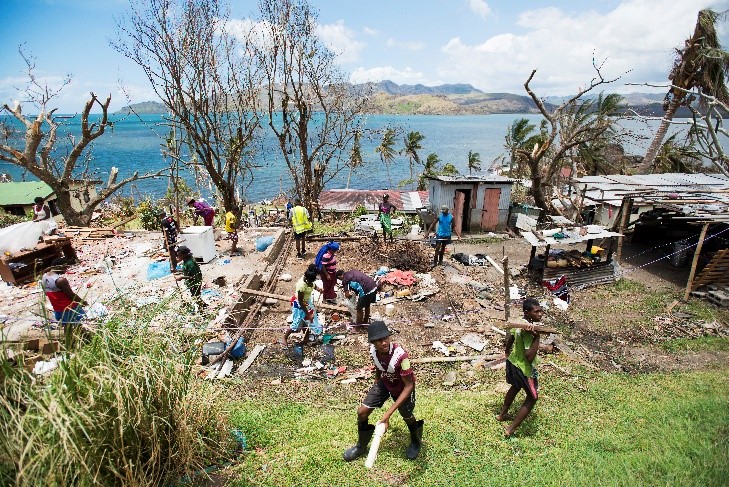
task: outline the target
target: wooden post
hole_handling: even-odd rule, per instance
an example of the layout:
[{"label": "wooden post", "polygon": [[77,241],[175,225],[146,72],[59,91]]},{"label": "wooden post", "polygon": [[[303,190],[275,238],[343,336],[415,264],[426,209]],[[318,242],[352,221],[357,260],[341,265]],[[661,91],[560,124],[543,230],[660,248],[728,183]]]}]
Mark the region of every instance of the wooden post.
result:
[{"label": "wooden post", "polygon": [[503,273],[504,277],[504,305],[505,321],[508,321],[510,317],[510,296],[509,281],[508,260],[508,256],[504,256],[502,260],[502,264],[504,271]]},{"label": "wooden post", "polygon": [[696,248],[694,254],[689,276],[684,295],[684,301],[688,300],[691,291],[692,285],[696,270],[697,264],[709,224],[710,223],[705,223],[702,228]]},{"label": "wooden post", "polygon": [[[630,205],[631,197],[624,197],[621,207],[620,223],[618,229],[618,233],[622,234],[625,230],[626,222],[629,216],[630,210]],[[620,236],[618,239],[618,246],[616,254],[616,258],[618,262],[622,264],[621,255],[622,257],[622,248],[624,237]]]}]

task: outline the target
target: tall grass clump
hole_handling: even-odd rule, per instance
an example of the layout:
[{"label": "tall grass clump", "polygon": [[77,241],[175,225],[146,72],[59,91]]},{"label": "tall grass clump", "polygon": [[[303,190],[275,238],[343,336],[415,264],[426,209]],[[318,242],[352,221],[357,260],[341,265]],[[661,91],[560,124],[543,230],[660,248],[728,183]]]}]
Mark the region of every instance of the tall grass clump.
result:
[{"label": "tall grass clump", "polygon": [[160,485],[174,483],[184,476],[225,458],[233,446],[226,417],[212,388],[195,378],[192,371],[197,349],[173,324],[163,330],[150,330],[151,319],[157,322],[166,305],[162,303],[143,315],[123,314],[111,319],[90,338],[66,349],[59,367],[48,377],[36,378],[20,367],[13,367],[4,359],[0,371],[0,484],[33,485]]}]

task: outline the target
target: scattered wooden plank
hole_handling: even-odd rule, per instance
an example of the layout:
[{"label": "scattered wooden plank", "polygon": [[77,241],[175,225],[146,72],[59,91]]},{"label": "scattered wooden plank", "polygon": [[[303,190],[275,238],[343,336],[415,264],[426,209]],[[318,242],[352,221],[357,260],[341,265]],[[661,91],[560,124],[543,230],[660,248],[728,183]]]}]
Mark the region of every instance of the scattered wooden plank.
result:
[{"label": "scattered wooden plank", "polygon": [[264,350],[266,346],[259,344],[250,352],[248,356],[238,369],[237,374],[242,376],[246,371],[252,364],[260,353]]},{"label": "scattered wooden plank", "polygon": [[445,362],[457,362],[461,361],[484,360],[493,360],[504,356],[501,354],[497,354],[495,355],[486,355],[464,356],[436,357],[427,357],[411,359],[411,363],[422,363]]},{"label": "scattered wooden plank", "polygon": [[527,329],[533,327],[534,331],[541,333],[553,333],[558,334],[562,332],[554,328],[541,325],[537,324],[517,323],[513,322],[508,322],[501,325],[508,329],[512,328]]},{"label": "scattered wooden plank", "polygon": [[497,327],[492,325],[490,329],[497,333],[503,335],[501,336],[506,336],[507,332]]},{"label": "scattered wooden plank", "polygon": [[501,274],[503,275],[504,273],[504,269],[495,262],[493,258],[492,258],[488,255],[485,256],[485,257],[488,262]]},{"label": "scattered wooden plank", "polygon": [[233,365],[233,360],[227,359],[221,368],[220,371],[215,378],[220,379],[226,377],[231,373]]},{"label": "scattered wooden plank", "polygon": [[[241,289],[240,292],[244,294],[248,294],[258,296],[267,297],[283,301],[290,301],[291,297],[286,295],[281,295],[250,289]],[[327,304],[325,303],[315,304],[315,308],[321,309],[325,309],[343,312],[349,312],[349,308],[344,306]]]}]

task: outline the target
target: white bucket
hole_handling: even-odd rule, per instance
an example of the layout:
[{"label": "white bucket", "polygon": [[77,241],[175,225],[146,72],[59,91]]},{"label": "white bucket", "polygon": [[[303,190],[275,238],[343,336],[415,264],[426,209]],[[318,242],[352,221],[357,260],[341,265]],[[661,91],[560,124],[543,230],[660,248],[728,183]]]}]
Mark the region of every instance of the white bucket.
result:
[{"label": "white bucket", "polygon": [[411,235],[415,235],[419,234],[421,229],[419,225],[415,224],[413,225],[412,225],[410,229],[410,233]]},{"label": "white bucket", "polygon": [[386,316],[391,316],[393,315],[395,310],[395,306],[392,304],[387,304],[385,308],[385,312]]}]

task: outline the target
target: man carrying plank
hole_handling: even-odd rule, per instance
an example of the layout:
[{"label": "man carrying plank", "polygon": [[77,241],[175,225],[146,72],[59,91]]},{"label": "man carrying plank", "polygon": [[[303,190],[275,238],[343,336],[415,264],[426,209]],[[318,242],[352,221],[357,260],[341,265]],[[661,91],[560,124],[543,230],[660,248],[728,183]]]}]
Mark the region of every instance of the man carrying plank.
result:
[{"label": "man carrying plank", "polygon": [[506,366],[506,380],[511,386],[505,395],[504,403],[499,415],[495,418],[499,421],[506,421],[510,419],[508,412],[519,390],[524,389],[526,396],[525,400],[511,423],[504,431],[505,438],[511,437],[517,428],[529,414],[538,400],[538,382],[536,364],[536,359],[539,346],[539,332],[534,330],[535,324],[541,321],[543,311],[538,301],[533,298],[525,298],[523,305],[524,318],[531,324],[523,329],[519,328],[512,328],[506,338],[505,352],[507,357]]},{"label": "man carrying plank", "polygon": [[376,368],[375,382],[368,392],[357,412],[358,439],[357,444],[345,451],[343,457],[346,462],[354,460],[367,453],[367,447],[375,431],[375,426],[369,424],[368,418],[373,410],[383,406],[389,397],[393,398],[393,403],[379,422],[389,428],[389,418],[397,409],[410,430],[411,442],[406,451],[407,459],[416,459],[420,451],[424,420],[417,421],[414,415],[415,401],[415,377],[406,351],[399,345],[387,339],[392,334],[383,321],[373,321],[368,328],[368,340],[370,344],[370,354]]}]

